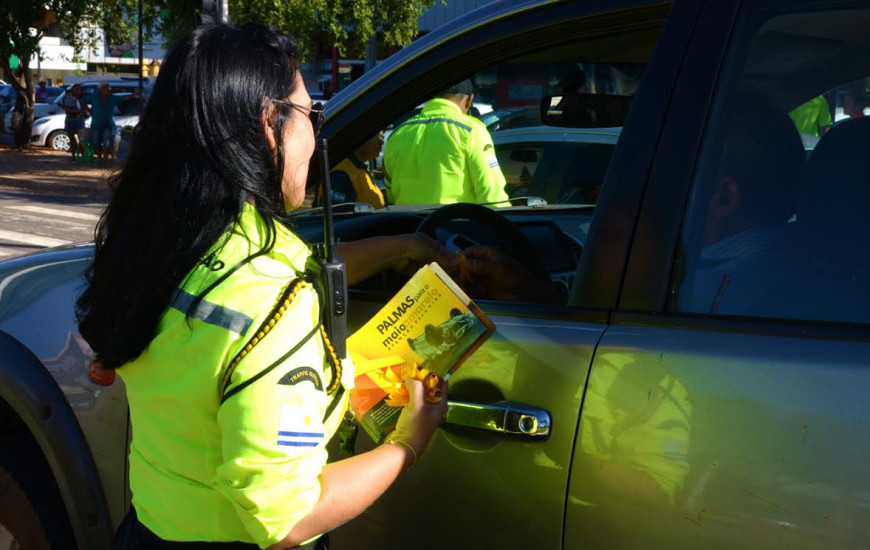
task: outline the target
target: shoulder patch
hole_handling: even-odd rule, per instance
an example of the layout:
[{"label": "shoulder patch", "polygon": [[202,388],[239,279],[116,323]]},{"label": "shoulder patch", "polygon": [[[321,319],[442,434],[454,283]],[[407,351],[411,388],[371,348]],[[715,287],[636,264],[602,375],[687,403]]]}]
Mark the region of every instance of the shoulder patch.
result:
[{"label": "shoulder patch", "polygon": [[493,144],[491,144],[489,143],[485,145],[483,150],[486,151],[494,148]]},{"label": "shoulder patch", "polygon": [[322,379],[317,371],[310,367],[299,367],[288,372],[279,380],[278,384],[283,385],[295,385],[301,382],[308,381],[312,383],[317,390],[322,391],[323,387]]}]

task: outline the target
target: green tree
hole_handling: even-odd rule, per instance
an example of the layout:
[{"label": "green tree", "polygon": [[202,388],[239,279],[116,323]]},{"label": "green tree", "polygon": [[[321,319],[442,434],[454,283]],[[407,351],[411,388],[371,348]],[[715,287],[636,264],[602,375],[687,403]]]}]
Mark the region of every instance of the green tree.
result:
[{"label": "green tree", "polygon": [[[137,0],[0,0],[0,67],[17,93],[13,122],[13,132],[17,148],[29,147],[35,99],[35,86],[30,65],[31,58],[40,54],[39,42],[48,28],[53,25],[59,27],[64,38],[69,41],[76,52],[81,47],[92,47],[101,36],[97,36],[97,28],[106,29],[106,37],[110,43],[124,42],[137,35]],[[160,4],[146,1],[143,5],[143,27],[148,38],[158,29]],[[12,54],[20,59],[19,65],[15,70],[9,65]]]},{"label": "green tree", "polygon": [[[284,31],[300,39],[304,57],[309,58],[315,53],[314,37],[319,37],[327,43],[334,44],[338,47],[340,55],[347,57],[361,57],[371,35],[378,31],[387,45],[406,46],[417,36],[417,18],[433,4],[433,0],[229,0],[229,19],[233,22],[256,22]],[[193,27],[193,17],[189,13],[190,2],[186,0],[168,0],[167,10],[174,16],[167,18],[164,35],[170,43]]]},{"label": "green tree", "polygon": [[[100,37],[96,34],[104,28],[108,44],[135,42],[138,30],[137,0],[0,0],[0,66],[18,94],[13,121],[13,131],[18,147],[28,147],[33,118],[35,85],[29,64],[32,57],[39,54],[39,42],[47,28],[54,24],[59,26],[63,35],[77,51],[82,47],[92,47]],[[417,36],[417,18],[432,4],[434,0],[224,0],[229,2],[229,14],[231,22],[258,22],[289,33],[300,39],[304,57],[309,58],[315,53],[315,37],[337,46],[342,57],[361,57],[371,36],[378,32],[387,45],[405,46]],[[142,0],[144,33],[147,40],[159,31],[165,38],[168,46],[195,26],[195,3],[190,0]],[[20,58],[20,66],[13,70],[8,63],[12,54]]]}]

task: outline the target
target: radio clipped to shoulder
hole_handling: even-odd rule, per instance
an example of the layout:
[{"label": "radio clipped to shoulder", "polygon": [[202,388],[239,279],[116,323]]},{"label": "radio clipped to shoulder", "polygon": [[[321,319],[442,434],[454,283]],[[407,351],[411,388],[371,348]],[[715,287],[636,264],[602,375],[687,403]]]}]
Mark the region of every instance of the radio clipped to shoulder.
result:
[{"label": "radio clipped to shoulder", "polygon": [[314,255],[318,268],[318,274],[325,301],[323,317],[329,339],[338,358],[343,359],[346,355],[347,325],[347,285],[345,263],[335,255],[335,239],[333,227],[332,202],[327,143],[326,139],[318,139],[317,148],[321,163],[322,191],[324,214],[324,242],[315,247]]}]

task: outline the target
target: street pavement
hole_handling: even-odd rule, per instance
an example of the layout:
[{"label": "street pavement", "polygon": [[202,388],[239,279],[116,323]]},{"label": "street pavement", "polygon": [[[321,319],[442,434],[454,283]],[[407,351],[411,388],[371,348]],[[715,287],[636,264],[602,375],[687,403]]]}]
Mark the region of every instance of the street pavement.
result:
[{"label": "street pavement", "polygon": [[71,162],[71,154],[59,151],[55,151],[42,147],[34,147],[24,152],[14,150],[11,134],[0,133],[0,186],[11,187],[47,193],[89,197],[94,200],[107,200],[109,195],[108,177],[119,168],[120,164],[114,161],[108,161],[103,164],[96,163]]},{"label": "street pavement", "polygon": [[107,178],[120,166],[114,163],[92,164],[72,163],[69,154],[36,147],[26,152],[14,151],[9,134],[0,134],[0,261],[48,247],[92,241],[94,228],[109,196]]}]

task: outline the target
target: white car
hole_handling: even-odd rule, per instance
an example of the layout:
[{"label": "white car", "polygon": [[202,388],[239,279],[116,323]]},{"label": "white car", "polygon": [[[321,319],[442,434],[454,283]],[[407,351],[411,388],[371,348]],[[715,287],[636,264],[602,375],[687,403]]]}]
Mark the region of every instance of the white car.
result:
[{"label": "white car", "polygon": [[[68,151],[70,147],[70,138],[64,128],[66,114],[58,114],[36,119],[33,124],[31,136],[31,144],[48,147],[54,150]],[[122,130],[127,127],[135,127],[139,121],[139,115],[115,115],[114,120],[117,128],[116,137],[116,145]],[[91,119],[89,116],[84,123],[86,128],[90,127]]]},{"label": "white car", "polygon": [[[50,103],[34,103],[34,122],[38,119],[60,113],[65,116],[59,104],[54,102]],[[11,110],[4,115],[2,128],[4,132],[11,133],[12,129],[12,119],[13,111]]]},{"label": "white car", "polygon": [[[38,102],[34,104],[34,121],[35,119],[63,112],[59,100],[64,91],[61,87],[47,87],[47,94],[49,101],[45,102]],[[0,126],[0,131],[11,133],[13,108],[15,101],[15,93],[12,85],[0,85],[0,113],[5,113]]]}]

